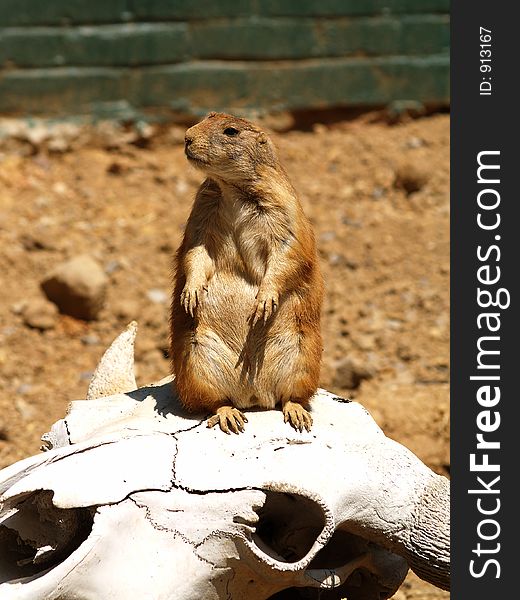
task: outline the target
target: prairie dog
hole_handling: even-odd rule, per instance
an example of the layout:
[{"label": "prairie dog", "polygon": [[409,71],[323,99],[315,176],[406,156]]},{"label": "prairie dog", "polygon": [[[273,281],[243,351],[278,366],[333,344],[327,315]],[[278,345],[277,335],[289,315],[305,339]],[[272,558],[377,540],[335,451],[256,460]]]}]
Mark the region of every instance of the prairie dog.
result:
[{"label": "prairie dog", "polygon": [[246,418],[241,409],[252,407],[271,409],[280,404],[285,420],[299,431],[310,430],[312,423],[309,400],[318,387],[322,348],[320,322],[323,288],[313,231],[269,137],[248,120],[221,113],[211,113],[203,120],[186,131],[185,152],[189,161],[207,176],[197,192],[181,245],[177,251],[171,311],[171,355],[176,387],[182,404],[191,412],[210,412],[209,428],[218,424],[225,433],[243,431]]}]

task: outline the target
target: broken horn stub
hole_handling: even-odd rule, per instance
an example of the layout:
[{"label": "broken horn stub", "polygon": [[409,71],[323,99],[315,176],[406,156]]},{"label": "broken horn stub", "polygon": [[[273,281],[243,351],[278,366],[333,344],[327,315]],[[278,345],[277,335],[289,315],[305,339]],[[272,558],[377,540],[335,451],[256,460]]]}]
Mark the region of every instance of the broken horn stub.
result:
[{"label": "broken horn stub", "polygon": [[90,400],[119,393],[124,393],[137,388],[134,369],[134,345],[137,332],[137,321],[131,321],[126,328],[112,343],[102,357],[94,372],[88,388],[86,399]]}]

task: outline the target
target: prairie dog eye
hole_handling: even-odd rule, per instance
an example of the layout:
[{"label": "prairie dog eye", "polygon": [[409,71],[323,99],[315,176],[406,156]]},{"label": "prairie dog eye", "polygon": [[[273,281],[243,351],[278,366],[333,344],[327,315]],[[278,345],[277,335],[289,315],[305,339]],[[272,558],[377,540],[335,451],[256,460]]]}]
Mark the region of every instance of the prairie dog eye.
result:
[{"label": "prairie dog eye", "polygon": [[236,136],[239,134],[239,130],[233,127],[228,127],[222,132],[226,135],[231,137]]}]

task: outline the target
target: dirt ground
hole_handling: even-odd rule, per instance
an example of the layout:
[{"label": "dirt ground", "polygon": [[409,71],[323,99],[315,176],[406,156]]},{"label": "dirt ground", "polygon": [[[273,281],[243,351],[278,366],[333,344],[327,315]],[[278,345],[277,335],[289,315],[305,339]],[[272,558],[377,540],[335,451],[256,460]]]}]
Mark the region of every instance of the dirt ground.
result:
[{"label": "dirt ground", "polygon": [[[0,272],[2,291],[0,298],[0,468],[39,451],[41,435],[64,414],[70,400],[84,398],[90,377],[105,348],[133,317],[139,322],[135,368],[140,386],[168,375],[167,328],[172,255],[179,242],[195,191],[203,177],[185,162],[182,143],[184,127],[172,126],[144,137],[123,131],[91,135],[74,141],[6,140],[0,143]],[[364,404],[387,435],[408,447],[436,472],[449,475],[449,115],[439,114],[390,125],[366,115],[349,120],[273,135],[278,149],[315,229],[326,286],[326,299],[323,313],[324,355],[320,386]],[[86,323],[60,314],[53,327],[43,331],[24,324],[23,302],[44,297],[39,285],[44,275],[66,259],[85,252],[101,263],[110,280],[106,304],[98,320]],[[401,600],[441,600],[450,596],[410,574],[395,597]]]}]

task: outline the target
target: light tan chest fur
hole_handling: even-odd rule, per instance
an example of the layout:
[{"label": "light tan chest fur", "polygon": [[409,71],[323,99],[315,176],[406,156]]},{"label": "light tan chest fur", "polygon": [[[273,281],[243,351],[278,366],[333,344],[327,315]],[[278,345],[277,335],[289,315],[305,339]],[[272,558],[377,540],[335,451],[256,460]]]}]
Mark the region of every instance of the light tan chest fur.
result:
[{"label": "light tan chest fur", "polygon": [[273,216],[262,210],[256,205],[237,198],[228,198],[223,202],[217,211],[206,236],[208,252],[214,263],[215,272],[235,276],[250,284],[258,286],[261,282],[264,276],[270,249],[276,241],[276,233]]}]

